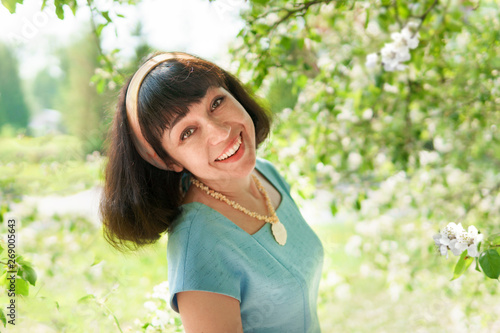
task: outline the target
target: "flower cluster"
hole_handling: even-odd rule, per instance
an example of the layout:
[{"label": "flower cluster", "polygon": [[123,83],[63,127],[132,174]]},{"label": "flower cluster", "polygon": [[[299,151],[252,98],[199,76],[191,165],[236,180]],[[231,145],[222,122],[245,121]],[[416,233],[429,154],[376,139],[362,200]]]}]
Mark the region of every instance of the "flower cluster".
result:
[{"label": "flower cluster", "polygon": [[467,231],[462,227],[461,223],[457,224],[451,222],[439,233],[433,236],[435,243],[439,248],[441,255],[445,255],[448,259],[448,249],[456,256],[460,256],[464,250],[468,250],[467,255],[471,257],[478,257],[478,245],[483,239],[483,235],[479,233],[477,229],[473,226],[469,226]]},{"label": "flower cluster", "polygon": [[[386,43],[380,52],[383,66],[386,71],[404,70],[407,66],[401,63],[407,61],[411,58],[409,50],[417,47],[419,43],[419,36],[418,32],[413,32],[417,25],[414,23],[410,23],[403,28],[401,32],[391,33],[392,43]],[[376,66],[379,57],[377,53],[372,53],[367,55],[365,66],[371,68]]]},{"label": "flower cluster", "polygon": [[153,287],[153,293],[147,296],[150,299],[144,303],[144,308],[149,311],[148,319],[145,320],[145,323],[138,319],[135,320],[135,324],[141,327],[142,332],[149,333],[163,332],[167,333],[174,332],[182,332],[182,324],[179,315],[171,309],[169,305],[170,299],[170,294],[168,285],[168,281],[165,281]]}]

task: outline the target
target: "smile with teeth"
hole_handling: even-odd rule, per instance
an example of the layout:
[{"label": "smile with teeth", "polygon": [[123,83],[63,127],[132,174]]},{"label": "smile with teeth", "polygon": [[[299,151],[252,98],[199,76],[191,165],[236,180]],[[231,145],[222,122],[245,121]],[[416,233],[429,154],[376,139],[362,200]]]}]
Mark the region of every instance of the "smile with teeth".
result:
[{"label": "smile with teeth", "polygon": [[241,135],[240,135],[235,143],[228,151],[217,158],[216,161],[221,161],[226,159],[232,156],[238,151],[240,147],[242,142],[241,137]]}]

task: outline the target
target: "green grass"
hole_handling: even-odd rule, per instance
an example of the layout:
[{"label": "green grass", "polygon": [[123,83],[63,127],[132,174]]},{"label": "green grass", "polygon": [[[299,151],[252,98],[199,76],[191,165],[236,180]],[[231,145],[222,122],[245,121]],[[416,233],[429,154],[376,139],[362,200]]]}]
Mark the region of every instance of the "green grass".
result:
[{"label": "green grass", "polygon": [[[24,223],[19,235],[23,241],[21,249],[23,256],[32,261],[39,276],[36,287],[31,288],[29,297],[19,300],[19,322],[15,329],[21,332],[33,331],[40,332],[119,332],[110,313],[115,315],[123,331],[139,328],[133,323],[137,318],[144,322],[149,313],[143,306],[155,285],[167,280],[166,241],[165,236],[156,244],[138,252],[125,255],[112,249],[102,238],[100,228],[84,219],[71,216],[63,216],[44,221],[36,218]],[[344,246],[352,231],[353,225],[339,225],[313,226],[325,246],[325,264],[320,289],[318,309],[321,324],[324,332],[397,332],[401,331],[424,332],[446,332],[448,327],[464,326],[463,331],[488,331],[500,311],[495,293],[498,282],[489,280],[484,282],[480,274],[471,274],[465,279],[449,283],[451,260],[439,265],[420,261],[408,263],[406,267],[417,266],[414,275],[409,281],[395,280],[402,288],[398,298],[391,298],[391,283],[387,283],[387,272],[379,269],[361,274],[361,265],[371,265],[371,261],[362,257],[353,258],[344,253]],[[103,305],[91,299],[82,302],[78,300],[92,293]],[[327,278],[335,274],[340,280],[332,284]],[[430,252],[429,257],[434,261],[442,260]]]},{"label": "green grass", "polygon": [[[166,244],[164,240],[139,252],[125,255],[113,249],[103,240],[100,228],[83,219],[67,216],[45,221],[37,220],[29,224],[25,222],[18,236],[22,242],[21,253],[33,263],[38,275],[37,285],[31,288],[29,297],[20,300],[19,323],[16,328],[26,333],[41,325],[49,327],[58,332],[85,332],[94,331],[111,332],[118,331],[113,320],[108,317],[111,312],[117,317],[122,328],[132,326],[134,319],[143,317],[147,314],[142,304],[147,300],[146,294],[151,292],[153,286],[167,279]],[[92,293],[99,300],[103,301],[103,306],[93,299],[79,302],[79,300]]]}]

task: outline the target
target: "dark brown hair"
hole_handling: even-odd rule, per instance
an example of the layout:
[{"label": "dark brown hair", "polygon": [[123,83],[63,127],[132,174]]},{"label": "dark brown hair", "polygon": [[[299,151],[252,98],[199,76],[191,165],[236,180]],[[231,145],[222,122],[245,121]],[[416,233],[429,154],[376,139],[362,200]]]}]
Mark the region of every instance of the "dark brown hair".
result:
[{"label": "dark brown hair", "polygon": [[[144,245],[155,243],[165,231],[170,231],[171,224],[179,214],[184,194],[181,187],[182,172],[165,171],[157,168],[143,160],[135,148],[130,132],[125,103],[129,81],[122,87],[109,135],[108,161],[105,171],[105,183],[100,205],[104,237],[111,245],[120,250],[134,250]],[[259,105],[238,79],[213,63],[194,56],[188,59],[181,58],[169,60],[158,65],[146,75],[139,91],[138,100],[138,117],[141,130],[145,138],[166,164],[172,160],[161,144],[161,137],[172,118],[179,114],[186,114],[190,105],[200,102],[210,87],[223,87],[243,106],[253,120],[255,128],[257,146],[267,138],[270,130],[270,114]]]}]

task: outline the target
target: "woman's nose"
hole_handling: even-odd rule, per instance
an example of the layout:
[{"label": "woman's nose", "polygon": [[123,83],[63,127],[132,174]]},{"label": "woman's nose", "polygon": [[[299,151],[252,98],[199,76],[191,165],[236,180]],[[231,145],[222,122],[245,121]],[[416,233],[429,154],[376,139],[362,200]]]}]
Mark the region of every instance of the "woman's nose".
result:
[{"label": "woman's nose", "polygon": [[213,145],[216,145],[228,139],[229,136],[231,131],[231,128],[229,124],[222,122],[214,121],[210,121],[207,126],[208,127],[209,143]]}]

